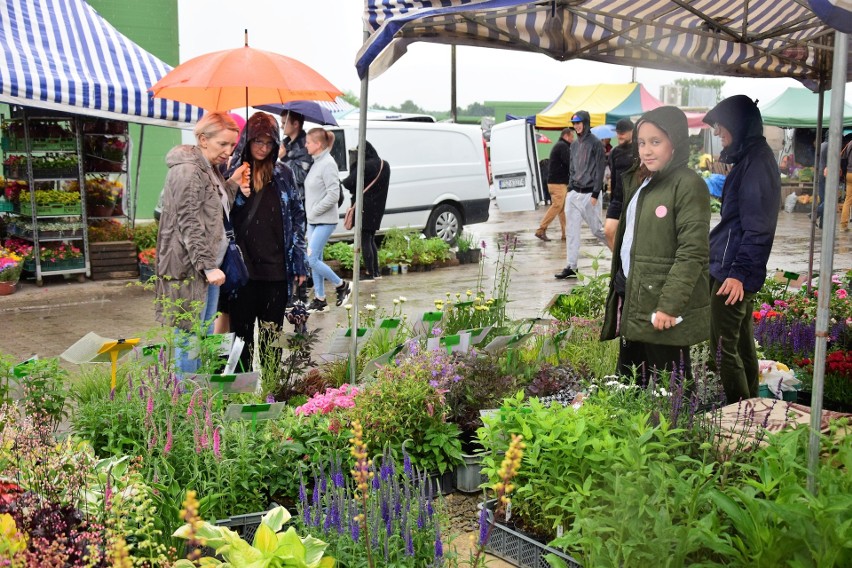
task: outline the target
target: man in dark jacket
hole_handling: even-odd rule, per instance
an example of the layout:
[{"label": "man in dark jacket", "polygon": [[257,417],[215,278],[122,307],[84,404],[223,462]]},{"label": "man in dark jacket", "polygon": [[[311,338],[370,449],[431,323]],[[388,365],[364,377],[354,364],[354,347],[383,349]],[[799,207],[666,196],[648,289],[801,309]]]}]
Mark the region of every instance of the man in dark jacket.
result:
[{"label": "man in dark jacket", "polygon": [[613,248],[615,233],[622,210],[623,196],[623,181],[622,177],[626,171],[630,169],[634,162],[635,147],[633,140],[634,123],[628,118],[623,118],[616,123],[616,131],[618,145],[610,152],[608,163],[610,171],[611,199],[607,210],[604,231],[610,250]]},{"label": "man in dark jacket", "polygon": [[[303,128],[304,116],[299,113],[285,110],[281,116],[281,123],[284,136],[279,149],[278,157],[280,162],[286,165],[291,169],[295,179],[298,194],[304,207],[304,197],[305,193],[304,182],[313,160],[305,146],[306,134]],[[308,302],[307,281],[296,288],[294,284],[288,299],[288,310],[292,308],[296,300],[306,303]]]},{"label": "man in dark jacket", "polygon": [[573,128],[564,128],[561,133],[559,140],[554,144],[550,154],[547,186],[551,197],[551,204],[544,216],[539,227],[535,232],[535,236],[544,241],[550,241],[546,234],[547,227],[558,215],[562,231],[562,240],[566,240],[566,228],[565,199],[567,194],[570,169],[570,146],[574,133]]},{"label": "man in dark jacket", "polygon": [[279,161],[289,166],[293,172],[300,195],[304,201],[304,182],[313,160],[305,148],[306,134],[303,128],[304,118],[300,113],[285,110],[281,117],[282,128],[284,135],[279,151]]},{"label": "man in dark jacket", "polygon": [[604,246],[608,246],[604,233],[600,216],[601,208],[598,198],[603,185],[606,158],[604,148],[600,140],[590,131],[590,114],[582,110],[574,114],[571,120],[577,136],[570,148],[570,165],[569,182],[570,192],[566,200],[567,232],[567,266],[559,273],[555,274],[556,279],[576,278],[579,255],[581,226],[583,221],[588,225],[593,234]]},{"label": "man in dark jacket", "polygon": [[710,233],[711,345],[720,350],[720,375],[728,402],[758,396],[759,370],[753,335],[753,296],[763,286],[767,272],[767,264],[773,243],[780,203],[780,172],[772,152],[763,135],[762,116],[755,102],[745,95],[737,95],[724,100],[705,115],[704,121],[712,126],[723,147],[719,160],[734,165],[723,184],[721,220]]}]

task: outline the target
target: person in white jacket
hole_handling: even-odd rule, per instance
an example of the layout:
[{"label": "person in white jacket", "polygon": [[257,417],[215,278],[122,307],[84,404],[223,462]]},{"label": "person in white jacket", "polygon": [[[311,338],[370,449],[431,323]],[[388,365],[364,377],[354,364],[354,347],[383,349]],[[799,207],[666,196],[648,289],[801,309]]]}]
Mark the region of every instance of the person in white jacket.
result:
[{"label": "person in white jacket", "polygon": [[330,152],[334,142],[334,134],[321,128],[314,128],[307,133],[305,147],[313,159],[313,164],[305,180],[305,206],[307,217],[308,262],[312,272],[314,289],[314,297],[307,310],[312,313],[328,311],[328,303],[325,298],[325,280],[329,280],[335,286],[337,295],[336,306],[342,306],[351,295],[351,286],[349,282],[342,279],[323,261],[323,250],[329,238],[335,229],[339,220],[338,209],[338,200],[340,193],[338,167]]}]

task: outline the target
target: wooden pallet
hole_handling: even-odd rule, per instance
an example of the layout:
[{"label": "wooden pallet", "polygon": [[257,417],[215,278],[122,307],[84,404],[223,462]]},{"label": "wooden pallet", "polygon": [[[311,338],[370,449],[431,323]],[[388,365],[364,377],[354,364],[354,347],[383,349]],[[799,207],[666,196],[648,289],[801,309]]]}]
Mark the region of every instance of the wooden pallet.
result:
[{"label": "wooden pallet", "polygon": [[92,280],[123,279],[135,279],[139,276],[136,248],[132,241],[119,241],[115,242],[90,243],[89,249]]}]

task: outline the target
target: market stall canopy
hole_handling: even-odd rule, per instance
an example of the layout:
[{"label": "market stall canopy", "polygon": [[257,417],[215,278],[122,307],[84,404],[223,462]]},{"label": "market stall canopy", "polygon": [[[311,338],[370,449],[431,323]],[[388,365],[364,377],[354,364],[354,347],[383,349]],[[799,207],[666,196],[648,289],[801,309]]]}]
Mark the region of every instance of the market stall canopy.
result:
[{"label": "market stall canopy", "polygon": [[[776,98],[764,104],[759,105],[764,124],[774,126],[789,128],[818,128],[818,95],[804,88],[789,88]],[[824,95],[823,110],[824,115],[823,126],[827,127],[831,120],[831,91],[826,91]],[[852,105],[845,101],[844,118],[843,126],[852,126]]]},{"label": "market stall canopy", "polygon": [[0,7],[0,102],[43,108],[78,114],[163,126],[185,126],[200,118],[201,110],[185,104],[155,99],[147,92],[148,87],[168,72],[171,68],[120,33],[83,0],[5,0]]},{"label": "market stall canopy", "polygon": [[[818,53],[831,46],[834,31],[801,0],[746,0],[738,2],[663,0],[448,0],[435,7],[435,2],[423,0],[366,0],[364,18],[371,35],[357,56],[356,67],[360,76],[378,76],[405,53],[408,45],[416,41],[509,49],[542,53],[559,60],[584,59],[622,65],[729,76],[770,77],[794,77],[814,89],[819,76]],[[852,80],[852,69],[847,68],[847,80]]]},{"label": "market stall canopy", "polygon": [[[638,117],[647,111],[663,106],[663,102],[652,96],[640,83],[628,83],[624,84],[598,84],[566,87],[557,99],[536,115],[535,127],[547,129],[561,129],[570,125],[571,116],[579,110],[585,110],[591,114],[591,126],[595,127],[605,124],[614,124],[622,118]],[[687,113],[689,128],[707,128],[703,121],[704,113]]]},{"label": "market stall canopy", "polygon": [[809,5],[820,18],[834,28],[845,33],[852,33],[852,0],[808,0]]}]

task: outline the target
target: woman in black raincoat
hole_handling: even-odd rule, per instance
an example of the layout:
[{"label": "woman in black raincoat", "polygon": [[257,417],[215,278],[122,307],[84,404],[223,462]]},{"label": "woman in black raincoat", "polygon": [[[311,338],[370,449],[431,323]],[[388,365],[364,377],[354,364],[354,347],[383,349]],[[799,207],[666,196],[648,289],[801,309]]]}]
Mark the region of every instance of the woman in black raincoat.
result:
[{"label": "woman in black raincoat", "polygon": [[[380,228],[386,205],[391,170],[389,164],[381,159],[373,146],[367,140],[365,150],[365,162],[364,181],[365,187],[361,235],[366,277],[360,281],[371,281],[377,278],[381,278],[375,237],[376,233]],[[341,183],[350,192],[352,206],[356,201],[356,188],[357,162],[352,159],[349,176]]]},{"label": "woman in black raincoat", "polygon": [[[243,131],[241,140],[242,152],[238,160],[232,160],[232,169],[245,162],[249,163],[251,192],[247,197],[238,192],[231,211],[231,218],[237,243],[243,253],[251,280],[228,301],[232,331],[246,342],[240,361],[244,370],[251,370],[255,319],[269,324],[275,329],[280,329],[284,319],[290,280],[300,285],[306,278],[306,244],[305,240],[306,216],[303,204],[298,195],[292,171],[285,164],[277,163],[280,136],[278,124],[271,115],[259,112],[250,117]],[[268,333],[261,331],[261,355],[280,358],[280,349],[267,345]]]}]

